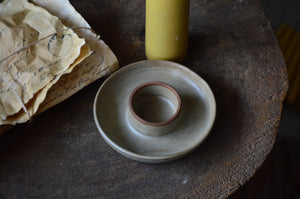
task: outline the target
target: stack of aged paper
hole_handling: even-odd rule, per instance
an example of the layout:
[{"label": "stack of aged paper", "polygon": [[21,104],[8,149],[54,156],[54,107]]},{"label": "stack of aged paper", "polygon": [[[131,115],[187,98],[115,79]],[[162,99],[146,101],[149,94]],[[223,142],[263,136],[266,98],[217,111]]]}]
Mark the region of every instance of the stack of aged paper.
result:
[{"label": "stack of aged paper", "polygon": [[112,72],[119,66],[116,57],[104,42],[98,38],[100,37],[92,32],[89,25],[82,17],[71,5],[68,0],[33,0],[31,4],[26,0],[4,0],[0,5],[0,89],[0,133],[9,125],[26,122],[35,115],[51,107],[67,98],[85,86],[97,79]]}]

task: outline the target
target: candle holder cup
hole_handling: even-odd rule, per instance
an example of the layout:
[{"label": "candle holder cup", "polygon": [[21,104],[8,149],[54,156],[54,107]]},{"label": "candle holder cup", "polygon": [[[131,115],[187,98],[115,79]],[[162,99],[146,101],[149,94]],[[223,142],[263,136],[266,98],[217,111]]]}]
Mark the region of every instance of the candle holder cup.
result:
[{"label": "candle holder cup", "polygon": [[166,83],[155,81],[144,83],[135,88],[132,92],[129,99],[129,121],[132,127],[138,132],[144,135],[151,136],[160,136],[168,133],[172,131],[178,124],[180,120],[178,117],[181,109],[181,100],[180,96],[176,90],[171,86]]}]

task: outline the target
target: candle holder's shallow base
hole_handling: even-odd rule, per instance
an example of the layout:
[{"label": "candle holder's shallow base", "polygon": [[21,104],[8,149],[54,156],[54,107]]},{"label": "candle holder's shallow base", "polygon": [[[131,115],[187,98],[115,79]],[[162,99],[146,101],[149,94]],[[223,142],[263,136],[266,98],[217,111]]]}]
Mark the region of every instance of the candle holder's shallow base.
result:
[{"label": "candle holder's shallow base", "polygon": [[[138,161],[153,163],[165,162],[179,158],[189,153],[199,146],[209,133],[212,127],[216,113],[216,106],[213,94],[206,82],[191,70],[177,63],[166,61],[141,61],[124,67],[109,77],[103,84],[98,91],[94,103],[94,116],[97,127],[100,133],[106,142],[117,151],[125,156]],[[157,136],[148,136],[133,128],[130,122],[129,111],[129,101],[130,95],[135,88],[139,85],[150,81],[160,81],[172,86],[177,91],[181,98],[181,109],[179,114],[180,122],[170,133]]]}]

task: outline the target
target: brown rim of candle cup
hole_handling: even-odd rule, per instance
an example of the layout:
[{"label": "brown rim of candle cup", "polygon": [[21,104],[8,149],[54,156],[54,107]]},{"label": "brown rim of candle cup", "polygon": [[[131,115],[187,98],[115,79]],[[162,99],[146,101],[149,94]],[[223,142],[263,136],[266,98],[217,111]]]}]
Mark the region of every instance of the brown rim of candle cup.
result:
[{"label": "brown rim of candle cup", "polygon": [[[135,88],[131,93],[129,100],[129,108],[131,113],[134,117],[136,119],[140,122],[146,125],[153,126],[162,126],[166,125],[174,120],[178,115],[181,109],[181,100],[180,96],[176,90],[171,86],[165,83],[158,81],[150,81],[152,82],[147,82],[140,85]],[[153,85],[157,85],[162,86],[169,89],[176,97],[178,104],[177,110],[176,111],[174,115],[169,119],[165,121],[161,122],[150,122],[143,119],[135,112],[132,105],[134,96],[137,92],[143,88],[148,86],[152,86]]]}]

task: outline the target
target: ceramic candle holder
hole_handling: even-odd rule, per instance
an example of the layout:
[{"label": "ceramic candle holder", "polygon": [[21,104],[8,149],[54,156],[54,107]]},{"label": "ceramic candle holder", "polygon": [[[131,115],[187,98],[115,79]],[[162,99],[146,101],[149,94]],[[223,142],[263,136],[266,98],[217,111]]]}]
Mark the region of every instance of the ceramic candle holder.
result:
[{"label": "ceramic candle holder", "polygon": [[106,79],[99,89],[96,95],[94,105],[94,114],[95,122],[100,133],[104,140],[113,148],[121,154],[129,158],[139,161],[150,163],[161,163],[177,159],[191,152],[199,146],[208,135],[213,125],[216,112],[216,105],[213,93],[206,82],[195,73],[188,68],[173,62],[157,60],[151,61],[147,60],[134,63],[123,67]]},{"label": "ceramic candle holder", "polygon": [[166,134],[170,132],[178,125],[179,121],[179,115],[181,108],[181,100],[180,96],[176,90],[171,86],[165,83],[157,81],[150,81],[152,82],[147,82],[140,85],[133,90],[129,98],[129,121],[132,127],[139,133],[149,136],[160,136]]}]

